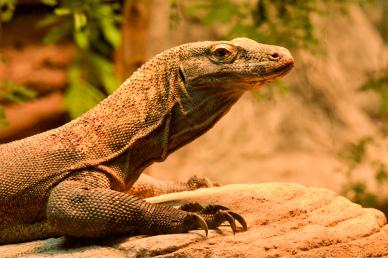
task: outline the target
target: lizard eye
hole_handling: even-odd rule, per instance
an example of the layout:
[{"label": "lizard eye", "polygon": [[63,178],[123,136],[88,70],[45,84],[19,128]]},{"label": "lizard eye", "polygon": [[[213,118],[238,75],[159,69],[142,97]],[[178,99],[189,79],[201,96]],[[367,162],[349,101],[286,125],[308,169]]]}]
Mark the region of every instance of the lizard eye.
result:
[{"label": "lizard eye", "polygon": [[227,48],[221,47],[219,47],[214,50],[214,55],[220,58],[223,58],[230,54],[231,54],[229,50]]},{"label": "lizard eye", "polygon": [[229,63],[233,62],[236,55],[236,47],[232,45],[223,43],[215,45],[211,48],[211,60],[217,63]]}]

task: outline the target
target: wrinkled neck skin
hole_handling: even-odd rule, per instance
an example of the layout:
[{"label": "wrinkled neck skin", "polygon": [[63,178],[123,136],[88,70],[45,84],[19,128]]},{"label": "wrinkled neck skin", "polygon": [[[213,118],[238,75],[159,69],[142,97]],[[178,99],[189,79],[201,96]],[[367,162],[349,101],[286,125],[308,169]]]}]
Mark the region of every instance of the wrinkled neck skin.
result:
[{"label": "wrinkled neck skin", "polygon": [[170,60],[169,64],[173,64],[172,66],[164,67],[164,71],[158,70],[158,75],[155,81],[155,73],[148,71],[145,74],[153,74],[153,84],[146,87],[138,82],[132,82],[130,88],[135,95],[142,96],[147,101],[135,104],[141,106],[145,103],[149,107],[146,113],[154,119],[146,119],[154,124],[144,124],[152,129],[140,142],[139,149],[153,150],[152,151],[141,155],[132,154],[137,152],[136,148],[130,148],[129,154],[135,158],[130,163],[140,163],[136,169],[141,171],[155,161],[162,161],[166,159],[169,154],[200,136],[208,130],[213,127],[215,123],[229,111],[231,107],[241,96],[244,91],[228,90],[226,85],[209,85],[198,87],[191,85],[185,84],[179,74],[179,62]]},{"label": "wrinkled neck skin", "polygon": [[188,86],[180,81],[177,85],[176,104],[172,111],[172,117],[170,129],[168,145],[168,152],[170,153],[189,142],[194,140],[201,135],[214,126],[215,123],[228,112],[234,103],[240,98],[244,91],[238,91],[228,90],[227,85],[208,84],[205,88],[202,84],[200,88],[193,85]]},{"label": "wrinkled neck skin", "polygon": [[[211,77],[209,81],[198,85],[193,85],[189,82],[184,81],[179,70],[179,61],[175,61],[173,67],[168,67],[169,73],[165,70],[163,78],[167,78],[165,85],[169,90],[169,109],[163,112],[165,114],[164,119],[163,133],[162,134],[164,138],[160,147],[163,149],[162,154],[156,161],[163,161],[169,154],[188,143],[194,140],[213,127],[215,123],[229,111],[232,106],[243,94],[243,90],[233,90],[225,81],[221,82],[214,82]],[[166,94],[166,92],[159,92],[159,94]],[[163,86],[157,88],[162,90]]]}]

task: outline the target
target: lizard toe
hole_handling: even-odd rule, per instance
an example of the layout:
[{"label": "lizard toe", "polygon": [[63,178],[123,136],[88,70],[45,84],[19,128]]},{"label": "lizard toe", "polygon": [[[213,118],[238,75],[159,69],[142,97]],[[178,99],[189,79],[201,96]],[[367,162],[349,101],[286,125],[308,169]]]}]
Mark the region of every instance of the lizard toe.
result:
[{"label": "lizard toe", "polygon": [[196,213],[189,212],[183,222],[186,226],[187,228],[191,229],[195,229],[200,228],[204,230],[205,231],[205,235],[208,236],[208,226],[204,218],[198,214]]},{"label": "lizard toe", "polygon": [[[247,224],[244,218],[239,214],[230,210],[230,209],[224,206],[220,205],[208,205],[204,207],[198,203],[186,203],[179,208],[180,210],[188,212],[192,214],[199,214],[206,222],[208,228],[215,229],[223,223],[228,222],[233,232],[233,234],[239,230],[243,231],[247,231]],[[240,224],[242,228],[237,228],[235,220]]]},{"label": "lizard toe", "polygon": [[228,211],[229,215],[231,215],[234,219],[238,221],[242,227],[242,231],[247,231],[247,224],[244,218],[240,215],[234,212],[230,211]]},{"label": "lizard toe", "polygon": [[237,226],[236,228],[235,220],[233,216],[229,214],[229,212],[224,210],[220,210],[216,213],[220,215],[219,216],[223,217],[224,220],[229,222],[229,224],[233,232],[234,235],[237,230]]},{"label": "lizard toe", "polygon": [[234,219],[238,221],[242,227],[242,231],[247,231],[247,224],[245,220],[242,216],[237,213],[232,211],[228,208],[224,206],[220,205],[209,205],[205,207],[204,207],[200,214],[205,214],[210,216],[208,217],[215,217],[211,220],[213,220],[212,226],[214,224],[218,226],[218,222],[220,224],[225,221],[228,221],[232,228],[234,234],[237,230],[237,228],[235,224]]}]

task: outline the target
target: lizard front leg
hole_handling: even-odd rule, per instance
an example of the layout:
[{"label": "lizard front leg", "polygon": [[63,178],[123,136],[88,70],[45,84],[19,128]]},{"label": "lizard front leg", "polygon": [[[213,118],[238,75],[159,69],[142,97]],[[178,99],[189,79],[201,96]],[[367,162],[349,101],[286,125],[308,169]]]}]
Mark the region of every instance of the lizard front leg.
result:
[{"label": "lizard front leg", "polygon": [[[110,178],[99,172],[89,172],[80,177],[70,178],[62,182],[52,189],[48,201],[46,213],[48,222],[55,231],[61,234],[77,237],[100,237],[113,234],[132,232],[151,235],[167,233],[180,233],[199,228],[207,229],[206,223],[198,214],[180,210],[171,207],[148,203],[132,195],[112,190],[107,187]],[[99,175],[97,180],[95,174]]]},{"label": "lizard front leg", "polygon": [[143,173],[131,188],[127,190],[127,193],[134,195],[140,198],[146,198],[174,192],[188,191],[197,189],[202,188],[206,188],[215,186],[219,186],[219,184],[213,183],[208,179],[204,177],[198,176],[193,176],[186,182],[180,182],[163,180],[157,179]]}]

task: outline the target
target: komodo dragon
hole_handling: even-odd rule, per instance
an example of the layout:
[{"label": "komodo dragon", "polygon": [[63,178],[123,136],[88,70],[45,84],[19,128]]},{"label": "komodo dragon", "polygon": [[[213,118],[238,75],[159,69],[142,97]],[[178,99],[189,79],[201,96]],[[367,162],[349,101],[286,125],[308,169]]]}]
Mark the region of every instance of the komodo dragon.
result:
[{"label": "komodo dragon", "polygon": [[[84,115],[58,128],[30,137],[0,146],[0,244],[33,240],[63,235],[84,238],[93,238],[133,232],[148,235],[186,232],[193,229],[201,228],[205,230],[216,227],[227,221],[235,232],[235,219],[246,229],[245,220],[236,213],[218,205],[203,207],[198,204],[188,204],[178,209],[158,204],[150,204],[131,193],[131,189],[142,189],[140,180],[135,184],[143,170],[154,162],[165,160],[169,154],[203,134],[215,124],[247,90],[254,89],[287,73],[293,67],[293,58],[287,49],[281,47],[261,44],[246,38],[238,38],[231,41],[208,41],[185,44],[162,52],[145,64],[120,86],[117,91]],[[180,184],[175,187],[168,186],[167,192],[192,189],[210,185],[205,178],[191,178],[186,185]]]}]

